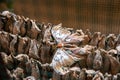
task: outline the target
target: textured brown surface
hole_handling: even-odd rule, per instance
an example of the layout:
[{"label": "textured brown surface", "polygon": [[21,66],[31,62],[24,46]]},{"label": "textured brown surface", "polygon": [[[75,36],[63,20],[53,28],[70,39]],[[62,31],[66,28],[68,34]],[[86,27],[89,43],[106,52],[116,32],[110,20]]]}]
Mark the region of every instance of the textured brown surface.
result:
[{"label": "textured brown surface", "polygon": [[[79,80],[77,79],[84,80],[105,80],[109,78],[115,80],[119,79],[120,67],[120,53],[119,55],[120,49],[120,35],[109,34],[107,37],[99,32],[95,32],[92,34],[88,30],[85,34],[82,30],[76,30],[74,33],[74,30],[70,30],[70,28],[65,28],[61,26],[61,24],[54,26],[50,24],[49,25],[45,25],[43,24],[39,25],[39,23],[35,23],[34,20],[28,19],[7,11],[3,11],[0,15],[0,56],[1,60],[3,60],[0,64],[0,70],[4,71],[5,74],[4,74],[0,72],[0,79],[4,79],[7,78],[7,80],[11,80],[12,79],[16,80],[25,78],[25,80],[27,80],[31,78],[35,78],[35,80],[50,80],[48,79],[55,80]],[[109,74],[106,73],[111,73]]]},{"label": "textured brown surface", "polygon": [[120,0],[14,0],[14,6],[13,4],[14,12],[17,14],[27,16],[33,19],[39,20],[39,22],[51,23],[56,24],[63,23],[63,26],[68,27],[74,27],[75,29],[80,28],[84,30],[88,29],[87,28],[91,30],[89,31],[99,31],[103,33],[120,33],[120,27],[119,29],[120,21]]}]

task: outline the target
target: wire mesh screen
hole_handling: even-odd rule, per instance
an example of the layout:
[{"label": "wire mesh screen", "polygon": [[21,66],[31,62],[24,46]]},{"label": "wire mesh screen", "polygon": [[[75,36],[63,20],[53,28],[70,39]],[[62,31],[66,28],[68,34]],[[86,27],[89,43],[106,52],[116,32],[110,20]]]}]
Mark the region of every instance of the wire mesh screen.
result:
[{"label": "wire mesh screen", "polygon": [[25,15],[23,16],[38,20],[40,22],[51,23],[56,24],[63,23],[63,26],[68,27],[72,27],[76,29],[84,29],[82,30],[90,29],[90,31],[95,31],[93,32],[99,31],[103,33],[120,33],[120,27],[119,29],[120,21],[120,0],[14,0],[13,8],[15,13],[21,15]]}]

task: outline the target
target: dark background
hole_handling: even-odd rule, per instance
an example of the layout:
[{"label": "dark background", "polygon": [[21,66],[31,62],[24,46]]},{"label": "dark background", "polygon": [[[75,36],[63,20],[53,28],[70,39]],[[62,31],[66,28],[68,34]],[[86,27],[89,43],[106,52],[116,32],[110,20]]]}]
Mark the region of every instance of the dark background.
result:
[{"label": "dark background", "polygon": [[22,15],[29,18],[37,20],[38,22],[42,22],[56,24],[62,23],[63,25],[63,27],[73,27],[76,29],[84,29],[82,30],[90,29],[91,32],[94,32],[99,31],[103,33],[112,33],[119,34],[120,32],[120,0],[1,0],[0,3],[0,11],[5,10],[10,10],[16,13],[17,14]]}]

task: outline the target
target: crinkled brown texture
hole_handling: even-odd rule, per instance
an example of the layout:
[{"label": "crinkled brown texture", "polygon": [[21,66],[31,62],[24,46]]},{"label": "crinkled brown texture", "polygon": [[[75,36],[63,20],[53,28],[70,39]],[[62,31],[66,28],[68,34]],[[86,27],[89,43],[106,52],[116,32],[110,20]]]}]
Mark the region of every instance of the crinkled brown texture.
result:
[{"label": "crinkled brown texture", "polygon": [[[42,24],[34,20],[29,19],[22,16],[22,17],[13,13],[7,11],[0,14],[0,48],[1,60],[4,59],[1,63],[0,67],[4,67],[5,73],[6,71],[6,76],[11,79],[30,79],[28,78],[35,80],[46,80],[50,79],[55,80],[80,80],[78,79],[87,80],[91,80],[91,79],[95,80],[99,79],[100,80],[104,80],[104,78],[118,78],[119,80],[120,66],[120,53],[119,49],[120,45],[119,40],[119,35],[117,36],[113,34],[105,35],[99,32],[94,32],[93,34],[88,30],[84,33],[81,29],[79,30],[75,30],[67,28],[63,28],[61,24],[57,25],[47,24],[49,25]],[[69,71],[64,74],[61,75],[62,70],[63,68],[66,72],[66,68]],[[54,59],[57,60],[54,64]],[[58,51],[61,53],[56,53],[56,51]],[[58,54],[63,54],[64,51],[64,55],[60,55]],[[57,69],[59,72],[61,73],[57,73]],[[0,71],[0,75],[3,75],[2,74]],[[4,78],[4,76],[0,76],[3,77],[0,79]],[[68,57],[66,59],[66,56],[70,56]],[[114,75],[113,77],[110,75]],[[53,64],[52,66],[50,65]]]}]

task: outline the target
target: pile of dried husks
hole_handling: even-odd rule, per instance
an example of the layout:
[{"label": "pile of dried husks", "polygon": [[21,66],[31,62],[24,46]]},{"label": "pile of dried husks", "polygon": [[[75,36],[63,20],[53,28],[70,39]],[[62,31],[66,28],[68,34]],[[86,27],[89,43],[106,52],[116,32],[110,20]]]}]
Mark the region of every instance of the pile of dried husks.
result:
[{"label": "pile of dried husks", "polygon": [[87,29],[84,33],[82,30],[73,30],[72,28],[68,28],[62,27],[62,25],[61,24],[57,25],[48,24],[48,25],[43,24],[31,19],[20,16],[8,11],[3,11],[0,15],[0,80],[120,80],[120,35],[110,34],[106,35],[99,32],[96,32],[92,33],[88,30]]}]

